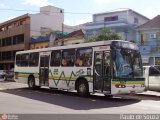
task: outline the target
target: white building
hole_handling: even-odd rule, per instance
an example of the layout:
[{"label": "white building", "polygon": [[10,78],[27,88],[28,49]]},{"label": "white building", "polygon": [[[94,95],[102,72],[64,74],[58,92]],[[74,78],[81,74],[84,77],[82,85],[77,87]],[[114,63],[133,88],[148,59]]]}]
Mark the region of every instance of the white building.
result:
[{"label": "white building", "polygon": [[31,33],[30,33],[32,37],[36,36],[40,36],[45,30],[45,32],[58,31],[62,31],[62,25],[64,21],[64,11],[63,9],[51,6],[44,6],[46,7],[41,7],[40,9],[40,13],[34,14],[29,14],[30,18],[30,29]]},{"label": "white building", "polygon": [[122,38],[122,39],[130,41],[132,40],[136,40],[136,32],[135,27],[136,27],[147,22],[149,19],[146,17],[130,9],[120,9],[112,11],[108,12],[95,14],[93,16],[93,22],[87,23],[86,22],[85,29],[87,33],[87,36],[94,35],[95,35],[101,30],[99,29],[106,28],[104,27],[110,28],[114,31],[118,33],[119,33]]}]

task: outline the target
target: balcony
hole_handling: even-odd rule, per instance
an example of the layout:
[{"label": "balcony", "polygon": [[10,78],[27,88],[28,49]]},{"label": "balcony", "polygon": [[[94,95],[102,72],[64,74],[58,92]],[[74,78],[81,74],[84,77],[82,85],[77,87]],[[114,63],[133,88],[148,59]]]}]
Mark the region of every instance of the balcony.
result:
[{"label": "balcony", "polygon": [[24,24],[26,25],[15,26],[17,27],[8,28],[7,30],[1,31],[0,32],[0,39],[3,38],[13,36],[18,34],[22,34],[27,32],[30,31],[30,25],[28,24]]}]

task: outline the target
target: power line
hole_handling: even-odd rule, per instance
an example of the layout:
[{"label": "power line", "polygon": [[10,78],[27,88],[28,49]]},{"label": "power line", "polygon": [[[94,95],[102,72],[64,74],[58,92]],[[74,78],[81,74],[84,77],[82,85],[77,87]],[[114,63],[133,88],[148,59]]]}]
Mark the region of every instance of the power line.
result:
[{"label": "power line", "polygon": [[[31,10],[23,9],[0,9],[2,11],[24,11],[29,12],[27,11],[34,12],[40,12],[38,11]],[[80,13],[76,12],[78,13],[72,12],[65,12],[63,13],[72,14],[94,14],[92,13]],[[59,12],[50,12],[53,13],[61,13]],[[42,11],[45,12],[49,12],[47,11]]]},{"label": "power line", "polygon": [[[0,11],[20,11],[33,12],[39,12],[39,11],[27,9],[2,9],[1,7]],[[102,13],[97,13],[83,12],[64,12],[62,13],[70,14],[87,14],[92,15],[96,14],[97,15]],[[104,14],[107,13],[105,14],[109,13],[112,13],[112,10],[111,12],[109,11],[105,12],[101,12]],[[49,12],[51,13],[60,13],[62,12]],[[120,16],[126,16],[124,15],[117,15]],[[42,11],[44,12],[48,12],[49,11]],[[129,16],[133,16],[131,15],[126,15]]]},{"label": "power line", "polygon": [[0,9],[0,10],[5,11],[27,11],[36,12],[40,12],[38,11],[28,10],[24,10],[20,9],[22,10],[18,9]]}]

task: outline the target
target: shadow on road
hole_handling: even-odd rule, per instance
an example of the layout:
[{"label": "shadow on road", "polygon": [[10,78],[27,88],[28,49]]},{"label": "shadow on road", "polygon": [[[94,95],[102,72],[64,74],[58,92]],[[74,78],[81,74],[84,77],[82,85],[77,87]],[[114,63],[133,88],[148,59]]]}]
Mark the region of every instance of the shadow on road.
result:
[{"label": "shadow on road", "polygon": [[55,90],[46,89],[42,88],[39,90],[31,90],[27,88],[20,88],[16,89],[13,89],[0,91],[1,92],[2,92],[15,95],[18,96],[25,97],[25,98],[39,101],[56,105],[72,109],[79,110],[86,110],[102,108],[106,108],[115,107],[124,106],[136,103],[140,101],[140,100],[129,98],[123,98],[117,97],[111,98],[107,98],[104,96],[98,96],[92,95],[86,98],[80,97],[75,93],[74,92],[70,92]]}]

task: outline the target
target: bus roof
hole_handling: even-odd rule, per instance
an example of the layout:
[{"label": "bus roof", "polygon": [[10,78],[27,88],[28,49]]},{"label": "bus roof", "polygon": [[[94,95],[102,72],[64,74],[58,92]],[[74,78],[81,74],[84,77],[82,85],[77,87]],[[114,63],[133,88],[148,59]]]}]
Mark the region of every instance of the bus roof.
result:
[{"label": "bus roof", "polygon": [[110,45],[113,41],[121,41],[130,43],[132,42],[121,40],[105,40],[103,41],[93,42],[85,43],[77,44],[62,46],[56,46],[47,48],[35,49],[29,50],[19,51],[15,53],[18,54],[24,53],[37,52],[41,52],[46,51],[57,50],[61,49],[59,50],[64,49],[69,49],[70,47],[70,49],[74,48],[89,47],[97,46],[104,45],[108,45],[106,44]]}]

